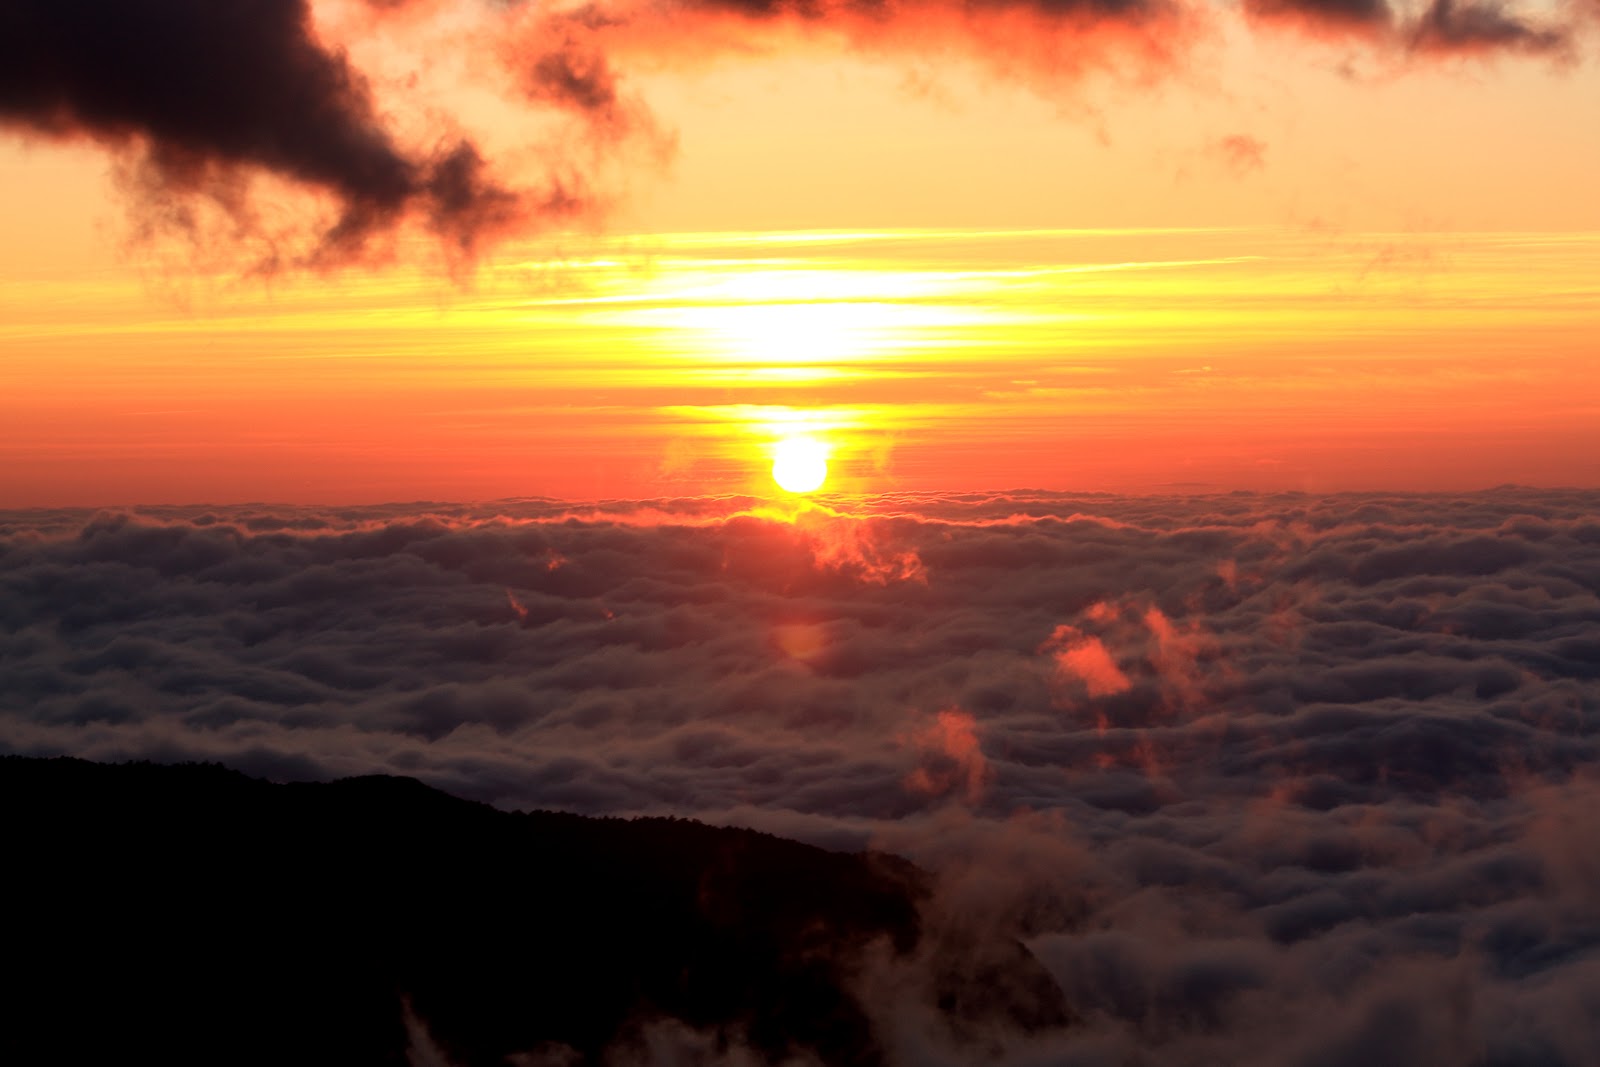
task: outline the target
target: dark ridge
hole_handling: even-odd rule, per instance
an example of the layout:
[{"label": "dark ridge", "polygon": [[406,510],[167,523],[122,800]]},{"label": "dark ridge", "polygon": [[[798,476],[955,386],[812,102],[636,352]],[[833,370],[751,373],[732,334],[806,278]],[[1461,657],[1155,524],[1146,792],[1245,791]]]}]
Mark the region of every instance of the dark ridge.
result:
[{"label": "dark ridge", "polygon": [[[886,1054],[867,1012],[851,993],[851,976],[869,947],[909,959],[922,941],[918,910],[931,885],[927,874],[893,855],[836,853],[756,832],[669,818],[597,819],[551,812],[509,813],[444,794],[411,779],[375,776],[318,784],[273,785],[208,763],[168,766],[0,757],[0,797],[10,932],[0,979],[0,1061],[16,1066],[146,1061],[174,1065],[406,1065],[418,1023],[453,1066],[504,1066],[515,1053],[568,1045],[573,1063],[597,1064],[640,1027],[663,1017],[744,1042],[770,1060],[806,1053],[829,1065],[882,1065]],[[1019,943],[975,949],[973,968],[934,952],[927,968],[953,1033],[1067,1024],[1061,991]],[[984,988],[1006,992],[972,996],[979,973]]]}]

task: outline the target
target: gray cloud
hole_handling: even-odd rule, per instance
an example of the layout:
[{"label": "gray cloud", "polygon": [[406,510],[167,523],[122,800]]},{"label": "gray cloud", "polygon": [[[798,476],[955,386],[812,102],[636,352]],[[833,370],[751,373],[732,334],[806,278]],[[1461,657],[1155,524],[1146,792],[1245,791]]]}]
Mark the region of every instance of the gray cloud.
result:
[{"label": "gray cloud", "polygon": [[1593,492],[1510,490],[1455,496],[1080,497],[1048,494],[881,498],[848,515],[813,507],[783,522],[750,500],[660,501],[580,509],[534,500],[479,508],[147,509],[124,513],[29,512],[0,516],[0,749],[110,759],[211,759],[279,779],[396,772],[505,807],[687,814],[843,846],[898,850],[943,873],[931,913],[955,935],[975,922],[1020,929],[1084,1016],[1068,1048],[1010,1034],[932,1038],[895,973],[863,973],[885,1028],[899,1034],[905,1062],[1010,1062],[1580,1064],[1599,1043],[1600,875],[1595,871],[1596,731],[1600,700],[1600,499]]},{"label": "gray cloud", "polygon": [[1425,52],[1461,53],[1511,51],[1561,55],[1571,50],[1571,30],[1564,26],[1540,23],[1496,3],[1459,3],[1455,0],[1436,0],[1412,28],[1412,48]]}]

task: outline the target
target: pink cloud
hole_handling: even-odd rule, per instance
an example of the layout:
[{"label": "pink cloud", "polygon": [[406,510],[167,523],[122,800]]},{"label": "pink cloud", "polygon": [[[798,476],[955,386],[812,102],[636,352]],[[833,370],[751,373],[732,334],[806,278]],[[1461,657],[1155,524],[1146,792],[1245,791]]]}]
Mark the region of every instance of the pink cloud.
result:
[{"label": "pink cloud", "polygon": [[1055,629],[1045,647],[1051,651],[1060,673],[1081,683],[1092,698],[1126,692],[1131,686],[1128,677],[1118,666],[1099,637],[1085,635],[1071,625],[1063,624]]},{"label": "pink cloud", "polygon": [[906,788],[913,793],[937,798],[957,791],[970,804],[980,800],[991,774],[990,766],[982,751],[974,717],[957,707],[938,711],[928,724],[912,732],[906,741],[917,757],[918,765],[905,779]]}]

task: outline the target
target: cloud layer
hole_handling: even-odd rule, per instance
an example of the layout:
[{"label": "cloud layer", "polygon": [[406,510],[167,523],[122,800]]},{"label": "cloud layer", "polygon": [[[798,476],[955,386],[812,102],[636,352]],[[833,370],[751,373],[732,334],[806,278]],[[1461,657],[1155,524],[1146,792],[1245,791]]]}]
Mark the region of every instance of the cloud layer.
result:
[{"label": "cloud layer", "polygon": [[[942,905],[952,920],[1019,923],[1090,1023],[1065,1050],[998,1034],[995,1062],[1322,1064],[1578,1064],[1600,1041],[1600,872],[1593,868],[1600,674],[1600,497],[1591,492],[1504,490],[1467,496],[1119,498],[1035,495],[881,498],[848,513],[813,507],[785,515],[746,500],[648,502],[582,510],[536,501],[492,507],[15,513],[0,519],[0,749],[103,759],[212,760],[278,779],[395,772],[506,807],[697,815],[840,846],[894,848],[944,873]],[[912,1017],[896,1018],[907,1062],[942,1062]]]}]

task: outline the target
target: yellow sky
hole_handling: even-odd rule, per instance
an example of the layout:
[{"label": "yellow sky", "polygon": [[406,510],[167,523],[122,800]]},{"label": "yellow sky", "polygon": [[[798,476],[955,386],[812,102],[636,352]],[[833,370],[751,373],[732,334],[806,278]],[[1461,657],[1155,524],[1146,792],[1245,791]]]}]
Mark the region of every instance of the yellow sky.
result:
[{"label": "yellow sky", "polygon": [[782,436],[805,431],[834,445],[834,490],[1039,487],[1147,490],[1180,483],[1249,488],[1464,487],[1507,481],[1591,483],[1597,473],[1600,235],[1328,235],[1257,229],[1202,231],[918,231],[695,234],[591,240],[584,258],[503,266],[471,293],[439,288],[438,278],[389,272],[332,286],[285,284],[267,294],[225,288],[175,306],[135,279],[11,282],[14,306],[0,334],[7,352],[0,495],[33,503],[136,500],[481,498],[525,494],[574,497],[766,490],[766,458]]},{"label": "yellow sky", "polygon": [[[132,241],[121,192],[99,147],[12,138],[0,148],[0,506],[258,500],[359,501],[548,495],[579,498],[773,490],[766,470],[782,437],[804,431],[829,442],[832,491],[1028,487],[1144,491],[1182,485],[1215,488],[1463,488],[1501,483],[1596,484],[1600,466],[1600,75],[1591,56],[1456,58],[1416,64],[1355,46],[1249,33],[1222,12],[1180,63],[1145,85],[1118,68],[1084,78],[1012,76],[944,52],[880,54],[827,41],[773,42],[704,62],[654,54],[628,70],[625,98],[648,104],[650,128],[603,144],[550,121],[527,126],[447,62],[423,70],[422,84],[507,168],[578,159],[609,203],[606,212],[495,246],[468,274],[404,230],[390,262],[252,277],[224,234],[197,248],[168,236]],[[354,9],[323,6],[325,33],[341,32],[399,126],[430,121],[417,84],[396,74],[416,25],[357,35]],[[268,190],[286,214],[309,200],[287,183]]]}]

